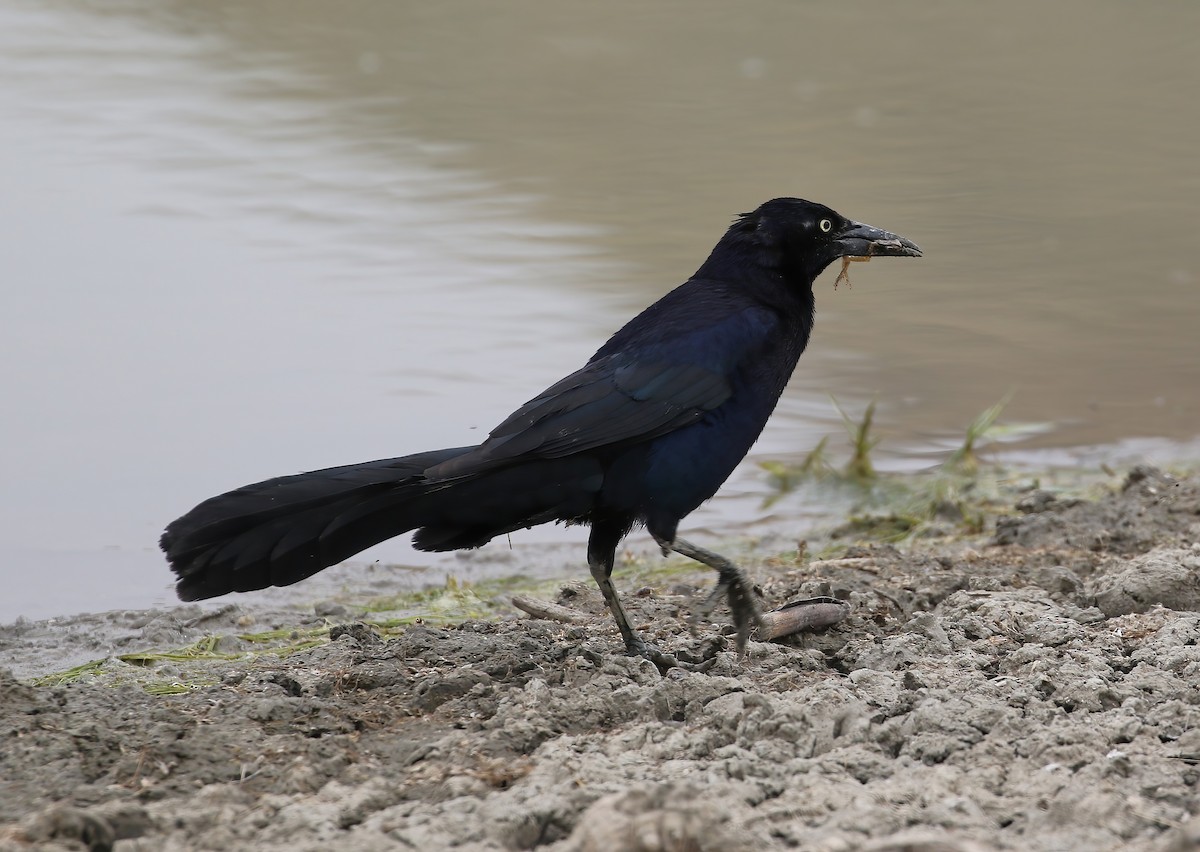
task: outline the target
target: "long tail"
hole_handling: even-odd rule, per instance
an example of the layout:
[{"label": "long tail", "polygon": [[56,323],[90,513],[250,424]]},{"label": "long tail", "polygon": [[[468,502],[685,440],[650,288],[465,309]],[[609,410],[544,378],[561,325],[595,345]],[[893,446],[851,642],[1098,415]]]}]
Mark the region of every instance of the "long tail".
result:
[{"label": "long tail", "polygon": [[296,474],[249,485],[207,500],[168,525],[159,542],[177,578],[177,594],[183,601],[199,600],[233,592],[293,584],[384,540],[415,529],[414,545],[421,550],[449,550],[482,546],[496,536],[552,520],[583,520],[603,479],[597,462],[583,458],[534,460],[444,480],[426,478],[424,471],[476,448],[462,447]]}]

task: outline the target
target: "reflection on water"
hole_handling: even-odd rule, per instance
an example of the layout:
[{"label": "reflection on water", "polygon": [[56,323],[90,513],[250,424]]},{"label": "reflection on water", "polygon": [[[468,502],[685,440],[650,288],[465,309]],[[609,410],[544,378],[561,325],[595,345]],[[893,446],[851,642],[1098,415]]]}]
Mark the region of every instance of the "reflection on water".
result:
[{"label": "reflection on water", "polygon": [[[1198,268],[1191,250],[1200,221],[1200,114],[1190,106],[1200,80],[1200,7],[1086,3],[977,5],[807,4],[634,4],[226,2],[0,3],[0,227],[6,235],[0,309],[6,472],[0,491],[5,573],[23,579],[0,618],[169,600],[169,582],[152,544],[162,523],[213,491],[282,472],[472,441],[519,403],[580,363],[627,317],[693,271],[732,215],[778,194],[802,194],[918,241],[926,258],[857,268],[852,291],[821,280],[814,343],[758,452],[800,452],[839,428],[827,392],[854,409],[875,395],[891,464],[928,456],[982,409],[1014,390],[1009,418],[1056,424],[1032,449],[1195,437],[1200,379]],[[693,524],[712,526],[756,512],[758,482],[749,468]],[[397,543],[375,555],[412,562],[418,557]]]}]

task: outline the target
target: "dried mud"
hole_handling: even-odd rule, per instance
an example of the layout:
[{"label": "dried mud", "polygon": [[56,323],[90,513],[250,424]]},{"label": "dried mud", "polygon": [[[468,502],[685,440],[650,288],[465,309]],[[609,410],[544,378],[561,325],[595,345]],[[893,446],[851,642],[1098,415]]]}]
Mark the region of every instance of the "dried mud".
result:
[{"label": "dried mud", "polygon": [[[773,559],[748,567],[770,606],[816,594],[832,594],[852,604],[851,616],[833,629],[776,643],[751,642],[749,657],[739,662],[716,626],[688,633],[686,587],[625,590],[631,615],[662,648],[700,652],[713,641],[723,644],[708,672],[668,671],[627,656],[593,586],[582,581],[565,586],[558,602],[590,616],[580,625],[521,618],[412,628],[387,639],[346,612],[328,642],[281,657],[240,658],[210,663],[210,683],[167,696],[97,678],[52,687],[0,673],[0,847],[17,849],[216,850],[723,850],[1186,850],[1200,847],[1200,482],[1175,480],[1153,469],[1136,469],[1108,495],[1086,503],[1034,491],[978,538],[852,547],[838,560],[809,563]],[[236,651],[240,609],[204,615],[182,608],[121,621],[128,648],[175,646],[208,635]],[[18,660],[39,643],[86,641],[86,623],[72,634],[21,623],[0,629],[0,659]]]}]

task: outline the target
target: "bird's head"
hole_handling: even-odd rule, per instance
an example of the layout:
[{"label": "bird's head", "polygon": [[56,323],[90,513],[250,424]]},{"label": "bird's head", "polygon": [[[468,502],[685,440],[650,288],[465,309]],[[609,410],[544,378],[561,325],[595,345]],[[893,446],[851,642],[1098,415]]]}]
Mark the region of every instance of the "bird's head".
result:
[{"label": "bird's head", "polygon": [[757,249],[763,262],[779,268],[787,277],[803,277],[809,285],[830,263],[842,257],[908,256],[917,258],[923,253],[915,243],[897,235],[847,218],[826,206],[798,198],[776,198],[737,219],[726,236],[742,244],[748,243]]}]

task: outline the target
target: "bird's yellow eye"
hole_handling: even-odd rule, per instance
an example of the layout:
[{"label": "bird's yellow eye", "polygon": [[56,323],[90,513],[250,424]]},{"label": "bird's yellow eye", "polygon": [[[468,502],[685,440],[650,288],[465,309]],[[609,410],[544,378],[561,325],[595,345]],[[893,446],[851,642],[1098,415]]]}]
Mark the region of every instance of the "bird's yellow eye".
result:
[{"label": "bird's yellow eye", "polygon": [[827,219],[822,219],[819,223],[820,230],[824,233],[829,233],[832,229],[832,224],[831,220]]}]

